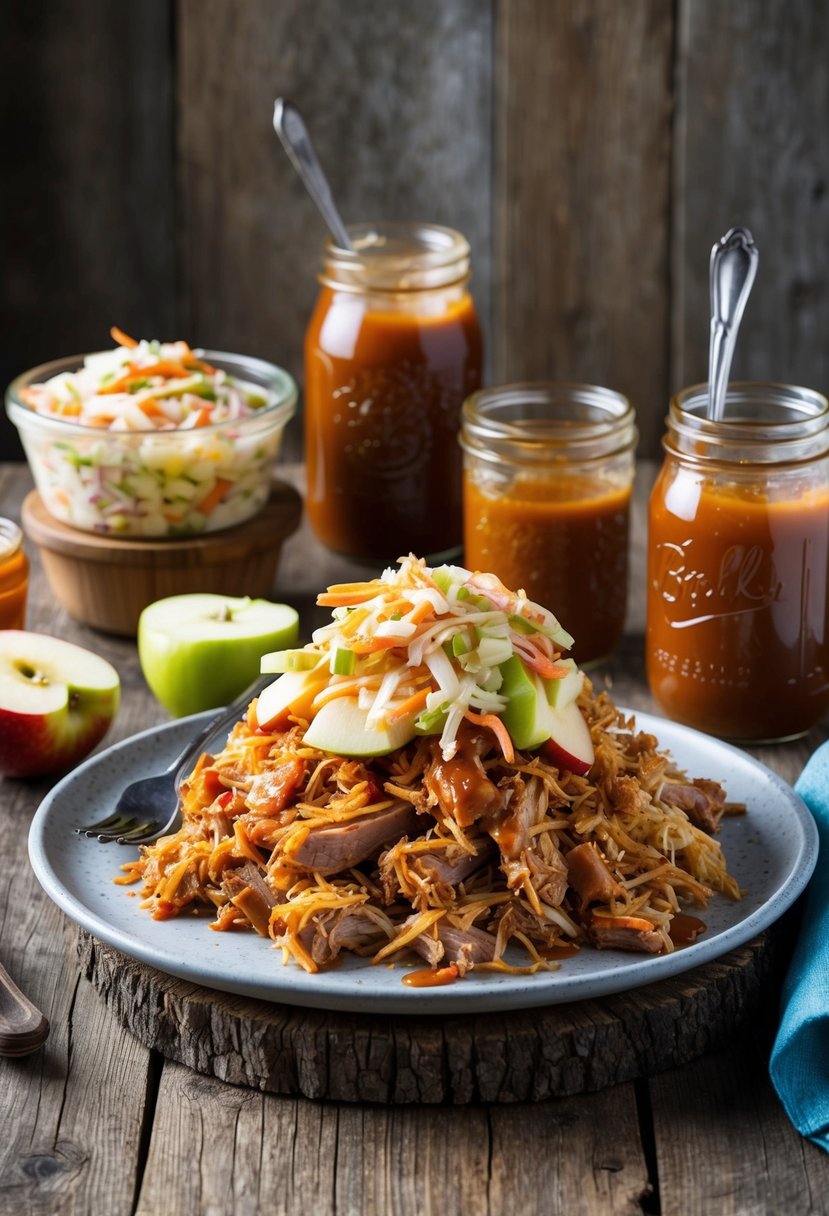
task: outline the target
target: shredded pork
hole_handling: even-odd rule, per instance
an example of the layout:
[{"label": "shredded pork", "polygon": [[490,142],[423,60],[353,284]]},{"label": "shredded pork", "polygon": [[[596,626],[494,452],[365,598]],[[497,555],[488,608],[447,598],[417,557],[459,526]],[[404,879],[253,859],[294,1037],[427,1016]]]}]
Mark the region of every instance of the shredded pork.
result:
[{"label": "shredded pork", "polygon": [[719,783],[704,778],[690,779],[602,693],[595,697],[588,684],[578,702],[592,733],[596,763],[584,777],[559,769],[536,754],[517,753],[508,761],[491,730],[463,722],[454,755],[447,759],[436,738],[426,736],[368,764],[331,755],[306,745],[302,723],[271,733],[256,728],[255,705],[216,756],[203,756],[183,790],[181,830],[143,848],[140,859],[123,868],[143,883],[143,905],[161,919],[201,906],[215,909],[214,929],[246,926],[280,946],[285,956],[313,973],[348,951],[373,960],[425,958],[431,967],[528,971],[556,967],[555,952],[587,946],[653,953],[672,951],[671,920],[687,905],[704,908],[713,891],[740,898],[713,834],[726,803]]}]

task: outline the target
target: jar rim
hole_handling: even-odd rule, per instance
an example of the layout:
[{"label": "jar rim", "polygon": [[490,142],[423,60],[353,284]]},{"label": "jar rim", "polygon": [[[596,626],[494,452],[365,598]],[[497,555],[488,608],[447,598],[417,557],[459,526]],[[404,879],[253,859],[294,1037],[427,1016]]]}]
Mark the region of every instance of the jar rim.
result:
[{"label": "jar rim", "polygon": [[329,236],[324,245],[324,268],[320,278],[326,285],[354,290],[416,291],[442,287],[466,280],[469,276],[470,246],[463,234],[449,227],[422,221],[387,221],[352,223],[346,227],[354,248],[345,250]]},{"label": "jar rim", "polygon": [[722,419],[714,420],[707,417],[708,384],[696,384],[683,389],[671,398],[663,447],[684,457],[705,462],[738,463],[756,462],[781,464],[789,462],[797,463],[825,455],[829,447],[829,400],[816,390],[772,381],[734,381],[727,386]]},{"label": "jar rim", "polygon": [[491,461],[508,460],[536,465],[561,462],[564,457],[577,461],[601,460],[634,449],[638,439],[634,407],[627,397],[615,390],[583,383],[556,381],[522,381],[482,389],[468,397],[462,408],[461,446],[476,457]]},{"label": "jar rim", "polygon": [[14,556],[23,545],[23,533],[21,527],[14,521],[4,517],[0,517],[0,558],[7,559]]}]

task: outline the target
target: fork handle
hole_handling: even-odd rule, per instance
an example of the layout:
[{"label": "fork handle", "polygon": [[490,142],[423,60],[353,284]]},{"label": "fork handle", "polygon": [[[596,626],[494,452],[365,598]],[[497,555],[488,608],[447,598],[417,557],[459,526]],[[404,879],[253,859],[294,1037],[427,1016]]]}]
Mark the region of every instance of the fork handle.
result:
[{"label": "fork handle", "polygon": [[222,708],[188,744],[175,760],[167,767],[167,773],[176,775],[176,787],[184,771],[201,752],[205,743],[216,733],[224,727],[233,724],[242,712],[267,683],[273,682],[274,676],[258,676],[231,704]]},{"label": "fork handle", "polygon": [[0,963],[0,1056],[14,1057],[30,1054],[42,1045],[49,1033],[49,1023],[39,1009],[21,992],[4,967]]}]

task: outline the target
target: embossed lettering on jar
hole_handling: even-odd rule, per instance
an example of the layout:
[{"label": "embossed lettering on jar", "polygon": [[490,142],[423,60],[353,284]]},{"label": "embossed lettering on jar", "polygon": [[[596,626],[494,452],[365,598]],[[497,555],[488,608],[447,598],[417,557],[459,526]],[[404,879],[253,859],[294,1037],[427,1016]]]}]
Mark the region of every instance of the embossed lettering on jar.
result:
[{"label": "embossed lettering on jar", "polygon": [[308,484],[306,506],[314,531],[328,547],[355,557],[392,559],[406,552],[434,556],[458,551],[461,539],[461,461],[456,439],[462,402],[481,383],[482,343],[479,324],[469,290],[469,245],[459,233],[432,225],[386,223],[349,228],[354,252],[327,245],[321,291],[305,339],[305,425]]},{"label": "embossed lettering on jar", "polygon": [[705,385],[685,390],[671,402],[663,467],[651,496],[649,513],[647,667],[652,692],[664,711],[672,717],[719,736],[747,742],[793,738],[809,730],[829,707],[829,402],[810,390],[774,384],[748,383],[730,386],[722,422],[708,421]]}]

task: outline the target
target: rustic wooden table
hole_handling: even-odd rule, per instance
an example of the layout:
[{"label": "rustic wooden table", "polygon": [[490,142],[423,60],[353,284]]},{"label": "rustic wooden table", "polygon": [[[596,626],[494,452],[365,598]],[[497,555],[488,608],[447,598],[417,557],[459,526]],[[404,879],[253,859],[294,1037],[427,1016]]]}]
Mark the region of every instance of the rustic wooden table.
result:
[{"label": "rustic wooden table", "polygon": [[[232,1086],[164,1059],[122,1029],[78,970],[75,928],[40,890],[29,869],[26,850],[27,827],[50,783],[0,780],[2,878],[0,882],[0,961],[49,1018],[52,1031],[43,1049],[24,1059],[0,1059],[0,1213],[81,1213],[153,1216],[246,1213],[431,1213],[653,1213],[712,1214],[829,1212],[829,1159],[791,1129],[767,1077],[767,1054],[778,989],[768,991],[769,1021],[727,1048],[678,1069],[590,1094],[532,1104],[451,1106],[374,1106],[281,1097]],[[109,744],[166,719],[142,679],[134,643],[101,635],[75,623],[54,603],[34,553],[27,628],[64,637],[98,651],[115,664],[122,677],[123,701]],[[615,658],[595,679],[609,682],[619,703],[652,710],[642,666],[644,504],[650,469],[643,467],[637,496],[629,633]],[[275,592],[301,609],[307,629],[317,588],[355,572],[356,568],[323,552],[303,525],[283,551]],[[827,721],[808,738],[790,746],[756,748],[756,756],[794,782],[809,752],[829,734]],[[15,517],[31,484],[24,466],[0,465],[0,514]]]}]

